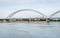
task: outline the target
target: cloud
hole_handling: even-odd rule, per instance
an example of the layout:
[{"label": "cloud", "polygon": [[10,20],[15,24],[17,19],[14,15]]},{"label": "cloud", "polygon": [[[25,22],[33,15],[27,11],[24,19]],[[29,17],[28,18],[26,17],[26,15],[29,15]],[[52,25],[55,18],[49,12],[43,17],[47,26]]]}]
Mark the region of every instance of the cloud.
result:
[{"label": "cloud", "polygon": [[3,17],[4,19],[4,15],[6,18],[7,15],[15,11],[15,10],[27,8],[28,9],[36,9],[41,12],[48,16],[49,15],[56,11],[57,10],[59,10],[60,8],[60,0],[0,0],[0,11],[1,9],[0,14],[1,12],[0,17],[1,19]]},{"label": "cloud", "polygon": [[0,4],[59,4],[60,2],[60,0],[0,0]]},{"label": "cloud", "polygon": [[10,4],[8,3],[12,4],[23,3],[60,3],[60,0],[0,0],[0,3],[7,3]]},{"label": "cloud", "polygon": [[31,3],[39,1],[40,0],[0,0],[0,3]]}]

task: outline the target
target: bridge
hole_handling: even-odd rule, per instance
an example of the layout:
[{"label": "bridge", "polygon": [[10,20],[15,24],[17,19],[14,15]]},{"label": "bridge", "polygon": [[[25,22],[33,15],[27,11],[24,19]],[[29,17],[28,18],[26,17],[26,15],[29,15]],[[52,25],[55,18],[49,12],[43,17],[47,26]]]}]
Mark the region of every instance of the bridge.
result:
[{"label": "bridge", "polygon": [[[18,10],[10,14],[5,18],[4,19],[0,19],[0,22],[18,22],[16,21],[20,22],[24,21],[27,22],[25,21],[29,22],[34,21],[32,22],[40,21],[38,22],[43,21],[49,22],[52,21],[60,21],[60,18],[53,18],[53,16],[59,13],[60,13],[60,10],[56,12],[55,12],[48,17],[42,13],[33,9],[20,9],[22,10]],[[32,11],[36,13],[41,15],[43,17],[33,18],[11,18],[16,14],[24,11]]]}]

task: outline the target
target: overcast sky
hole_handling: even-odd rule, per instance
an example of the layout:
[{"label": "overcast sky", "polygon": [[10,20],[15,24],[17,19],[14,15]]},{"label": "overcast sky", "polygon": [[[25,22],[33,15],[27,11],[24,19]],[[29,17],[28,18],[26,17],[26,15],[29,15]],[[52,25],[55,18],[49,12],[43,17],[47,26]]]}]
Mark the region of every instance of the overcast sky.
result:
[{"label": "overcast sky", "polygon": [[[18,10],[23,9],[34,9],[41,12],[42,13],[48,16],[57,11],[60,10],[60,0],[0,0],[0,18],[5,18],[10,14]],[[32,15],[33,15],[33,14],[32,13]],[[38,14],[37,13],[37,15],[38,15]]]}]

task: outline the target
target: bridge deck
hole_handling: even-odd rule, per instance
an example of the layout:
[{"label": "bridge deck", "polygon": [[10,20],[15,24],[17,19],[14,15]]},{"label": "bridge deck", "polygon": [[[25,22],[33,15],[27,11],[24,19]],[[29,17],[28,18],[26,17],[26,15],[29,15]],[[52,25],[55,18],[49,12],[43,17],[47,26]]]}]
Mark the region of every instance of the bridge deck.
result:
[{"label": "bridge deck", "polygon": [[60,19],[56,19],[44,18],[25,18],[23,19],[0,19],[0,22],[23,22],[23,21],[27,22],[31,22],[42,21],[50,22],[51,21],[56,21],[60,22]]}]

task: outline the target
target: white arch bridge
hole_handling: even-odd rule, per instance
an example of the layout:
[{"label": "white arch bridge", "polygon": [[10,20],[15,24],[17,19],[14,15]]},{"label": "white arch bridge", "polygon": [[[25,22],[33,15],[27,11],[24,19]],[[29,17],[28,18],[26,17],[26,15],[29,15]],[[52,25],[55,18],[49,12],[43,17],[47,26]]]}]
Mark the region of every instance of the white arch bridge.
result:
[{"label": "white arch bridge", "polygon": [[[47,21],[45,22],[54,21],[60,21],[60,18],[50,18],[53,16],[58,13],[60,13],[60,10],[56,12],[54,12],[51,16],[50,14],[49,19],[47,16],[40,12],[32,9],[23,9],[16,11],[10,14],[4,19],[0,19],[0,22],[15,22],[20,21],[18,22],[22,21],[20,22],[25,21],[29,22],[34,21],[34,22],[37,21]],[[22,12],[23,11],[32,11],[41,15],[43,17],[41,18],[42,17],[36,18],[18,18],[20,19],[16,18],[11,18],[16,14]]]}]

